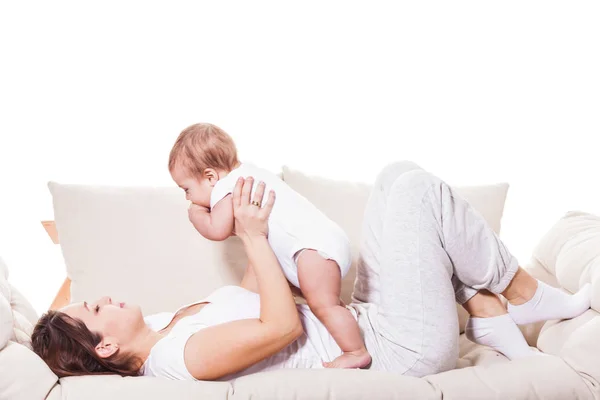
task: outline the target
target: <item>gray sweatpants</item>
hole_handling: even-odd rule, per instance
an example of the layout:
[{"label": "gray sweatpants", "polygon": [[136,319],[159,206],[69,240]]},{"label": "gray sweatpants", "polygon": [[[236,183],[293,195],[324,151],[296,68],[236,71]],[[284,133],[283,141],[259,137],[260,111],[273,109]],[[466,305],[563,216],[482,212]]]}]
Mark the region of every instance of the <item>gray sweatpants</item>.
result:
[{"label": "gray sweatpants", "polygon": [[357,309],[359,325],[367,347],[373,358],[371,369],[391,371],[413,376],[433,374],[454,368],[458,357],[458,322],[456,303],[463,304],[481,289],[487,289],[497,294],[505,290],[518,268],[518,263],[480,214],[440,179],[411,162],[401,162],[387,166],[377,178],[365,210],[358,268],[351,307]]}]

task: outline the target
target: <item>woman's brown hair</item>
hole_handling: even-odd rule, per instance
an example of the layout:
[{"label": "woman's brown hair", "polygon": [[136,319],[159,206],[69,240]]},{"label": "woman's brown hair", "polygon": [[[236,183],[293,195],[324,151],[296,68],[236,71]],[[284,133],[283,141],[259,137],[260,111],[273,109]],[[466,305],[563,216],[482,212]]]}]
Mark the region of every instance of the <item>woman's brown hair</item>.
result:
[{"label": "woman's brown hair", "polygon": [[61,311],[48,311],[39,320],[35,327],[31,338],[33,351],[41,357],[58,377],[90,375],[118,374],[122,376],[140,376],[141,361],[135,357],[118,351],[110,357],[102,358],[97,354],[95,348],[101,342],[102,337],[99,333],[91,332],[82,321],[71,317]]}]

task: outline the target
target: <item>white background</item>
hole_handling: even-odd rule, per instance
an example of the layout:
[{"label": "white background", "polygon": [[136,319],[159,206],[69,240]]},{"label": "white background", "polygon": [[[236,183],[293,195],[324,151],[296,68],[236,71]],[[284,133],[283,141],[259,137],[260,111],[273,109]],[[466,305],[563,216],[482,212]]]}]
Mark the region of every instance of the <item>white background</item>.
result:
[{"label": "white background", "polygon": [[31,301],[39,312],[48,307],[65,274],[59,247],[52,245],[38,221],[53,218],[51,198],[46,186],[48,181],[121,185],[172,185],[166,166],[169,149],[180,130],[194,122],[205,121],[220,125],[236,139],[241,157],[276,171],[284,164],[325,177],[370,182],[382,166],[396,159],[411,159],[453,184],[510,183],[501,236],[524,264],[541,235],[568,209],[600,213],[597,140],[600,124],[600,7],[598,2],[508,1],[389,2],[321,1],[285,2],[151,2],[115,1],[95,2],[17,2],[0,4],[0,253],[10,268],[12,281]]}]

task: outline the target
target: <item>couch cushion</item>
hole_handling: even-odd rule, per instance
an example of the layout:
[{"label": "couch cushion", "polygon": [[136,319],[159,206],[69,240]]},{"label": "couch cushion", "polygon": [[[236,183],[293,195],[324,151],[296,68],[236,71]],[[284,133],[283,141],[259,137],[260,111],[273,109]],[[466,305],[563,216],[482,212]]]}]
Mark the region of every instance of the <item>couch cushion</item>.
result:
[{"label": "couch cushion", "polygon": [[254,374],[237,379],[233,384],[234,395],[232,400],[271,399],[324,400],[335,399],[361,400],[384,399],[441,399],[441,393],[437,391],[425,380],[393,373],[362,370],[320,369],[305,369],[303,370],[280,370]]},{"label": "couch cushion", "polygon": [[575,292],[586,283],[592,283],[592,309],[573,319],[560,321],[556,320],[545,323],[538,338],[537,345],[543,352],[560,356],[569,365],[583,377],[590,388],[598,394],[600,386],[600,366],[596,355],[600,354],[600,313],[600,242],[600,217],[592,214],[579,211],[570,211],[558,220],[542,238],[534,250],[533,259],[551,274],[555,273],[557,283],[569,292]]},{"label": "couch cushion", "polygon": [[567,213],[555,223],[541,239],[534,249],[533,254],[533,264],[543,267],[550,276],[555,276],[555,286],[559,286],[572,293],[577,292],[584,284],[591,283],[592,287],[592,308],[600,313],[600,216],[580,211],[572,211]]},{"label": "couch cushion", "polygon": [[30,345],[30,336],[33,329],[33,325],[37,320],[37,315],[33,308],[17,289],[10,284],[8,280],[8,268],[0,256],[0,350],[4,347],[9,340],[15,341],[29,347]]},{"label": "couch cushion", "polygon": [[[250,375],[236,380],[231,383],[219,382],[180,382],[159,378],[140,377],[132,378],[123,378],[115,376],[97,376],[64,378],[60,380],[65,400],[84,398],[92,400],[109,398],[117,400],[133,398],[143,398],[148,400],[169,398],[188,399],[208,398],[213,399],[293,398],[300,399],[326,399],[335,398],[368,400],[378,398],[411,399],[441,399],[440,391],[432,389],[431,385],[423,380],[391,373],[359,370],[293,370],[289,369]],[[462,334],[460,342],[461,368],[474,365],[487,366],[498,363],[505,364],[509,361],[503,356],[488,348],[471,343]]]},{"label": "couch cushion", "polygon": [[28,348],[20,344],[10,341],[5,348],[0,351],[0,399],[9,399],[13,400],[22,399],[44,399],[58,381],[57,377],[39,357]]},{"label": "couch cushion", "polygon": [[[141,304],[145,314],[174,309],[185,303],[197,300],[221,285],[239,283],[247,262],[240,241],[235,237],[222,242],[211,242],[201,237],[187,220],[187,203],[180,189],[173,187],[116,187],[61,184],[50,181],[49,188],[53,197],[56,225],[71,284],[72,301],[91,300],[104,295],[109,295],[119,300]],[[356,257],[364,206],[369,194],[369,185],[311,177],[285,167],[283,171],[283,179],[341,225],[351,239]],[[495,229],[499,230],[508,184],[456,188],[460,193],[478,209]],[[346,303],[350,301],[355,273],[353,268],[344,281],[342,296]]]},{"label": "couch cushion", "polygon": [[71,284],[71,298],[73,302],[92,300],[107,294],[118,300],[141,305],[145,315],[175,309],[185,303],[199,300],[224,284],[239,283],[247,262],[239,239],[234,237],[222,242],[212,242],[203,238],[191,225],[187,216],[188,204],[180,188],[172,187],[120,187],[73,185],[66,185],[50,182],[49,186],[53,199],[55,219],[61,247]]},{"label": "couch cushion", "polygon": [[39,357],[30,350],[31,344],[30,336],[37,318],[35,311],[27,301],[8,281],[8,268],[0,257],[0,399],[40,399],[45,397],[57,381],[57,377]]},{"label": "couch cushion", "polygon": [[435,388],[443,393],[443,399],[477,400],[484,399],[539,400],[590,399],[594,398],[581,377],[559,357],[539,355],[511,361],[510,363],[496,363],[453,370],[423,378]]},{"label": "couch cushion", "polygon": [[558,283],[573,294],[586,283],[591,282],[593,287],[592,306],[596,311],[600,311],[600,216],[580,211],[572,211],[567,213],[553,225],[540,241],[533,252],[533,258],[548,270],[551,274],[556,276]]},{"label": "couch cushion", "polygon": [[354,400],[389,399],[469,399],[556,400],[580,398],[592,398],[589,390],[579,375],[558,357],[548,356],[535,356],[511,362],[506,360],[445,372],[420,379],[391,373],[362,370],[281,370],[256,374],[238,379],[233,383],[234,395],[231,399],[276,399],[281,398],[308,399],[329,399],[334,398]]},{"label": "couch cushion", "polygon": [[103,400],[108,399],[121,400],[130,399],[161,400],[178,399],[187,400],[210,399],[225,400],[231,397],[231,384],[223,382],[209,382],[179,381],[153,377],[129,377],[125,378],[114,375],[107,376],[88,376],[61,378],[60,383],[62,387],[63,400]]}]

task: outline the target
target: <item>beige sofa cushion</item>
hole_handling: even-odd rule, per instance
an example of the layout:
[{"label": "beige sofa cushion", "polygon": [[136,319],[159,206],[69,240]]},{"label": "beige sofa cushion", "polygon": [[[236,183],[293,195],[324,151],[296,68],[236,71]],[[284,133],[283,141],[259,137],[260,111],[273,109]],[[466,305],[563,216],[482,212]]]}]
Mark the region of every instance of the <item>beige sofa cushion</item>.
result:
[{"label": "beige sofa cushion", "polygon": [[[239,240],[235,237],[222,242],[211,242],[201,237],[187,220],[187,203],[181,190],[175,187],[115,187],[61,184],[50,181],[49,186],[53,199],[56,225],[71,284],[72,301],[92,300],[106,294],[122,301],[141,304],[145,314],[174,309],[185,303],[198,300],[221,285],[239,283],[247,261]],[[292,187],[308,198],[345,229],[351,240],[356,259],[362,217],[371,186],[307,176],[284,166],[283,178]],[[495,230],[499,230],[508,184],[496,184],[484,186],[462,187],[456,189],[481,212]],[[343,284],[342,298],[349,303],[356,271],[354,265]]]},{"label": "beige sofa cushion", "polygon": [[544,353],[559,355],[569,365],[582,376],[590,388],[600,397],[600,365],[598,358],[600,351],[600,217],[595,215],[579,211],[573,211],[567,213],[553,225],[536,246],[533,257],[534,261],[551,273],[556,273],[557,282],[569,292],[575,292],[586,283],[592,282],[592,308],[577,318],[569,320],[547,322],[542,328],[537,344]]},{"label": "beige sofa cushion", "polygon": [[8,268],[0,257],[0,399],[43,399],[50,391],[57,381],[57,377],[39,357],[30,350],[31,344],[30,338],[37,316],[31,305],[27,301],[8,281]]},{"label": "beige sofa cushion", "polygon": [[0,350],[11,340],[24,345],[30,348],[30,336],[33,329],[33,325],[37,320],[37,315],[32,307],[16,288],[11,285],[8,280],[8,268],[0,256]]},{"label": "beige sofa cushion", "polygon": [[20,344],[11,341],[5,348],[0,351],[0,399],[17,400],[44,399],[58,381],[57,377],[39,357],[28,348]]},{"label": "beige sofa cushion", "polygon": [[211,242],[200,236],[189,222],[187,215],[188,203],[185,199],[182,190],[176,187],[114,187],[58,184],[51,182],[49,186],[53,199],[55,220],[68,275],[71,280],[71,301],[94,300],[107,294],[117,300],[141,305],[145,314],[175,309],[185,303],[198,300],[224,284],[238,283],[241,279],[246,261],[239,239],[234,237],[222,242]]},{"label": "beige sofa cushion", "polygon": [[420,379],[391,373],[359,370],[282,370],[255,374],[241,378],[231,383],[175,381],[158,378],[122,378],[114,376],[65,378],[60,380],[64,399],[106,399],[122,400],[134,398],[157,400],[168,398],[187,399],[198,399],[203,398],[240,400],[293,398],[298,399],[323,400],[335,398],[352,400],[393,399],[482,399],[490,398],[534,400],[560,400],[574,398],[592,398],[590,391],[578,374],[568,365],[557,357],[534,358],[511,362],[501,355],[485,347],[476,345],[465,339],[463,334],[460,341],[461,357],[458,369]]},{"label": "beige sofa cushion", "polygon": [[231,384],[224,382],[209,382],[179,381],[153,377],[130,377],[124,378],[113,374],[108,376],[89,376],[61,378],[60,383],[62,390],[62,400],[106,400],[110,399],[117,400],[141,399],[148,400],[195,400],[208,399],[225,400],[231,398],[232,391]]},{"label": "beige sofa cushion", "polygon": [[573,294],[586,283],[591,282],[594,287],[594,295],[591,307],[600,312],[600,217],[592,214],[579,211],[572,211],[565,214],[543,237],[534,250],[532,257],[553,275],[555,275],[559,284]]},{"label": "beige sofa cushion", "polygon": [[493,399],[534,400],[593,399],[591,392],[579,375],[559,357],[538,355],[509,362],[492,364],[453,370],[423,378],[442,393],[444,400],[470,400]]},{"label": "beige sofa cushion", "polygon": [[330,369],[325,370],[306,369],[302,370],[279,370],[255,374],[237,379],[233,384],[234,395],[232,399],[239,400],[266,399],[324,400],[333,399],[362,399],[366,400],[383,399],[426,399],[437,400],[441,399],[441,393],[433,388],[426,380],[385,372],[379,372],[364,370],[352,370]]}]

